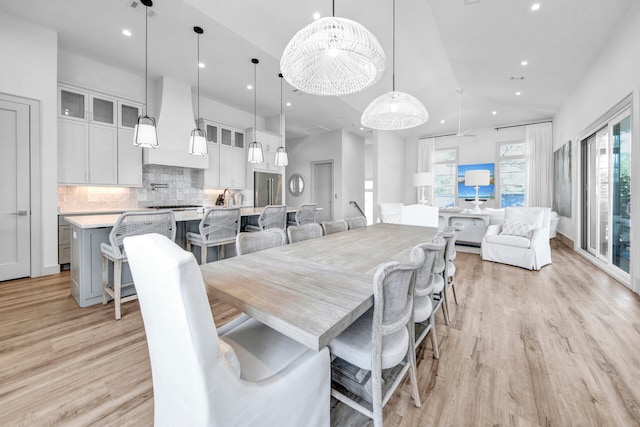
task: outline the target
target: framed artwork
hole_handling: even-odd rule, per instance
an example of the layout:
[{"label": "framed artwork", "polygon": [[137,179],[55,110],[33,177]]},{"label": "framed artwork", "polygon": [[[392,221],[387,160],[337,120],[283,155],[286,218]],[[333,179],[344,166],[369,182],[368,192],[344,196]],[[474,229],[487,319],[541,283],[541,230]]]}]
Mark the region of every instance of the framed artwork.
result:
[{"label": "framed artwork", "polygon": [[553,179],[553,200],[552,209],[557,212],[559,216],[571,217],[571,201],[572,197],[571,174],[571,141],[569,141],[554,152],[554,158],[553,168],[554,172]]},{"label": "framed artwork", "polygon": [[479,199],[495,199],[494,172],[494,163],[486,163],[484,164],[480,164],[458,165],[458,171],[457,175],[458,185],[458,199],[475,199],[475,187],[465,185],[465,172],[471,170],[490,170],[490,184],[488,185],[479,187]]}]

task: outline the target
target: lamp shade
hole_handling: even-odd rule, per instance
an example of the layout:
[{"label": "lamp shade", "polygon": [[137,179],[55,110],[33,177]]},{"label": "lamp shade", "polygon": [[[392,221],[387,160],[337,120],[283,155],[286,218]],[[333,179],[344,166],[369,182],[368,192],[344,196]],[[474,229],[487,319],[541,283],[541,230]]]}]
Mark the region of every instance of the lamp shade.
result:
[{"label": "lamp shade", "polygon": [[417,173],[413,173],[413,185],[414,187],[418,187],[429,186],[433,184],[433,174],[430,172],[421,172]]},{"label": "lamp shade", "polygon": [[158,141],[156,123],[154,118],[143,115],[138,117],[134,130],[134,145],[138,147],[149,148],[158,148]]},{"label": "lamp shade", "polygon": [[277,148],[275,155],[275,165],[278,166],[288,166],[288,155],[287,151],[285,147],[282,146]]},{"label": "lamp shade", "polygon": [[207,147],[206,136],[204,132],[200,129],[196,127],[191,133],[189,140],[189,154],[194,155],[204,156],[208,154]]},{"label": "lamp shade", "polygon": [[366,127],[381,130],[397,130],[413,128],[426,122],[429,117],[427,110],[420,101],[413,96],[403,92],[393,91],[385,94],[377,98],[370,103],[363,113],[361,119],[361,124]]},{"label": "lamp shade", "polygon": [[285,79],[294,87],[304,92],[316,95],[334,96],[354,93],[362,90],[376,83],[384,73],[386,62],[385,54],[375,36],[359,23],[344,18],[326,17],[317,20],[303,28],[291,39],[283,52],[280,64],[281,71]]},{"label": "lamp shade", "polygon": [[490,170],[469,170],[465,172],[465,186],[485,186],[490,184]]},{"label": "lamp shade", "polygon": [[262,144],[256,141],[249,143],[248,152],[248,163],[263,163],[264,161],[262,146]]}]

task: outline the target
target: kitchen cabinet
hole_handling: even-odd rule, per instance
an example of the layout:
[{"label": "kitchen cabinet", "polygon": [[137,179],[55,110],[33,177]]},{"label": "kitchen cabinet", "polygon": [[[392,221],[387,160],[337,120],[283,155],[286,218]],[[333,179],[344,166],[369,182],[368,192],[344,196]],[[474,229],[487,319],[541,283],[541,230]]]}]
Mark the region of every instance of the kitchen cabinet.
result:
[{"label": "kitchen cabinet", "polygon": [[63,184],[135,185],[142,186],[142,150],[133,146],[133,130],[141,105],[61,84],[58,89],[58,183]]},{"label": "kitchen cabinet", "polygon": [[69,264],[71,259],[71,228],[70,224],[66,222],[62,216],[59,216],[58,221],[58,264]]},{"label": "kitchen cabinet", "polygon": [[204,171],[203,178],[201,185],[204,188],[225,188],[240,189],[246,187],[246,164],[245,135],[242,130],[226,125],[214,122],[204,119],[199,119],[199,127],[205,131],[207,136],[209,163],[209,168]]}]

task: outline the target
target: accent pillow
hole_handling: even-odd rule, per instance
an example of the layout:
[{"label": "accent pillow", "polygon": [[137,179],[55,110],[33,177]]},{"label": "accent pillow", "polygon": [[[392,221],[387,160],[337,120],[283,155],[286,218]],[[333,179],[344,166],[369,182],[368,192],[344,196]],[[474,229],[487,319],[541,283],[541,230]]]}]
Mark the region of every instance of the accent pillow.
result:
[{"label": "accent pillow", "polygon": [[532,236],[532,231],[535,227],[535,223],[526,223],[522,222],[505,220],[502,227],[500,234],[505,235],[509,235],[520,236],[525,237],[530,239]]}]

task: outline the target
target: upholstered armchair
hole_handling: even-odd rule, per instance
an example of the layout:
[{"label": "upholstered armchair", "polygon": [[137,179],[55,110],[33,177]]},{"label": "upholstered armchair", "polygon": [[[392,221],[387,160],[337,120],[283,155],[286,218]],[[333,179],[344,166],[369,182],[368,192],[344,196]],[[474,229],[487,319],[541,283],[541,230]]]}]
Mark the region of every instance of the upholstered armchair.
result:
[{"label": "upholstered armchair", "polygon": [[153,382],[154,426],[330,426],[330,352],[325,348],[318,352],[311,350],[244,314],[216,330],[200,269],[193,254],[183,250],[167,238],[156,234],[125,238],[124,243],[137,289],[148,345]]},{"label": "upholstered armchair", "polygon": [[489,226],[481,244],[481,251],[482,259],[521,267],[531,270],[540,270],[543,266],[551,263],[551,251],[549,243],[550,229],[550,208],[534,207],[506,207],[505,212],[505,219],[503,224]]}]

